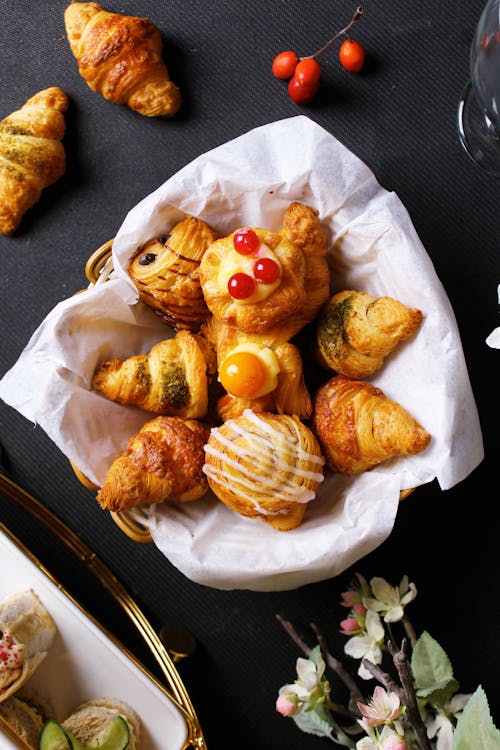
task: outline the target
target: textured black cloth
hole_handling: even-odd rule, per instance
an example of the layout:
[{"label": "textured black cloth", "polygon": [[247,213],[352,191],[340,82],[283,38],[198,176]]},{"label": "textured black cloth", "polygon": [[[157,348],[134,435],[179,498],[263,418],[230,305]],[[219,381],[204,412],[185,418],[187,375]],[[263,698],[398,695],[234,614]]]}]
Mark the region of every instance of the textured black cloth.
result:
[{"label": "textured black cloth", "polygon": [[[500,724],[500,673],[497,503],[498,351],[486,347],[485,339],[498,322],[499,181],[481,172],[460,148],[456,127],[457,105],[468,76],[469,46],[482,1],[366,2],[365,14],[351,35],[366,47],[367,63],[361,75],[348,74],[338,65],[337,43],[321,57],[323,73],[320,93],[308,107],[299,107],[287,97],[286,83],[271,76],[271,60],[284,48],[311,55],[351,18],[355,5],[344,0],[231,2],[110,0],[106,9],[150,17],[162,32],[170,75],[181,88],[185,104],[173,120],[147,119],[92,92],[80,77],[64,33],[64,1],[0,0],[0,119],[19,107],[36,91],[56,84],[70,97],[65,142],[68,160],[66,173],[25,216],[16,235],[0,238],[1,298],[0,376],[14,363],[42,319],[57,303],[87,285],[83,267],[93,251],[114,235],[131,207],[195,157],[259,125],[303,112],[329,131],[367,164],[385,189],[395,191],[406,207],[454,307],[481,421],[487,458],[462,484],[443,493],[436,482],[420,488],[401,505],[393,532],[383,545],[336,579],[277,594],[214,590],[187,581],[152,544],[142,546],[128,539],[77,480],[67,460],[42,431],[0,402],[0,433],[4,471],[53,510],[105,560],[158,628],[167,621],[187,626],[199,643],[195,655],[178,666],[204,728],[209,747],[271,750],[282,743],[291,748],[320,748],[328,741],[306,736],[273,710],[278,687],[294,679],[297,650],[274,617],[278,611],[305,632],[313,620],[325,631],[335,652],[341,656],[344,639],[337,630],[345,611],[337,604],[354,571],[382,576],[397,584],[405,572],[419,589],[411,614],[418,631],[426,629],[446,648],[464,693],[483,685],[494,717]],[[0,517],[106,625],[155,670],[144,647],[102,592],[80,572],[35,524],[6,499],[0,497]]]}]

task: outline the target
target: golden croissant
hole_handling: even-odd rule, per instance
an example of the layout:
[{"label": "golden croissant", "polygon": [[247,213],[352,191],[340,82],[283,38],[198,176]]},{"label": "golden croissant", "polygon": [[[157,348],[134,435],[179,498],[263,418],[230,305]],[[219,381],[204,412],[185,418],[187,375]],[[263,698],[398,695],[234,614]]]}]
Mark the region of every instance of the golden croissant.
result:
[{"label": "golden croissant", "polygon": [[205,250],[216,239],[216,234],[208,225],[198,218],[188,216],[174,226],[165,238],[153,239],[141,248],[131,260],[127,271],[138,290],[141,300],[177,330],[182,329],[197,331],[210,314],[202,293],[199,277],[199,266]]},{"label": "golden croissant", "polygon": [[[200,266],[200,280],[207,305],[216,319],[247,333],[267,333],[276,329],[281,340],[286,341],[312,320],[329,296],[329,269],[325,256],[328,245],[315,210],[300,203],[292,203],[285,211],[282,228],[278,233],[262,228],[243,227],[211,244],[204,254]],[[243,234],[250,238],[250,250],[239,251]]]},{"label": "golden croissant", "polygon": [[143,409],[154,413],[188,418],[200,418],[206,415],[208,408],[209,379],[216,369],[215,355],[210,344],[201,337],[186,331],[179,331],[174,338],[162,341],[152,347],[149,353],[130,357],[124,360],[115,357],[98,365],[92,380],[92,387],[109,399],[125,405],[135,405]]},{"label": "golden croissant", "polygon": [[187,502],[201,497],[208,489],[207,480],[202,470],[204,462],[204,446],[209,436],[209,427],[199,421],[176,417],[160,416],[148,421],[137,434],[129,439],[124,453],[114,460],[106,476],[104,484],[97,495],[97,499],[102,508],[113,511],[119,511],[134,507],[140,504],[159,504],[168,500],[176,502]]},{"label": "golden croissant", "polygon": [[365,381],[354,381],[339,375],[332,378],[317,390],[311,420],[311,427],[320,442],[328,467],[334,471],[347,474],[359,474],[392,457],[417,454],[428,446],[431,436],[402,406],[386,397],[380,389]]},{"label": "golden croissant", "polygon": [[39,92],[32,97],[18,110],[5,117],[0,123],[0,233],[10,235],[17,229],[25,212],[39,200],[43,189],[54,183],[64,174],[66,165],[65,151],[61,141],[65,133],[64,113],[68,106],[68,97],[59,87],[52,87]]},{"label": "golden croissant", "polygon": [[78,63],[79,71],[91,89],[101,94],[107,99],[119,104],[126,104],[132,109],[146,116],[174,116],[181,104],[181,96],[178,88],[170,79],[168,70],[162,56],[162,42],[160,32],[149,19],[109,12],[94,2],[72,2],[66,9],[64,17],[68,40],[72,51]]},{"label": "golden croissant", "polygon": [[413,335],[421,325],[424,316],[420,310],[407,307],[397,300],[387,296],[377,298],[363,292],[347,290],[334,295],[323,310],[317,324],[317,349],[321,363],[337,373],[353,379],[363,378],[371,374],[381,367],[385,358],[402,341]]},{"label": "golden croissant", "polygon": [[295,417],[265,413],[256,413],[247,408],[243,414],[212,429],[205,450],[206,457],[204,469],[211,489],[226,506],[244,516],[259,519],[282,531],[293,529],[302,522],[308,503],[314,499],[319,485],[324,480],[323,469],[324,460],[318,443],[311,430]]}]

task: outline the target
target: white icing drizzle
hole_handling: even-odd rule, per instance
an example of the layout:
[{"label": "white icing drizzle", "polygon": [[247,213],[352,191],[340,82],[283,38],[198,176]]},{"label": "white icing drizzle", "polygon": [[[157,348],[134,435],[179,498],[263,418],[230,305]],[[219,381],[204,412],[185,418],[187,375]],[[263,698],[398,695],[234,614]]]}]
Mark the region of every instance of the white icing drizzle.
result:
[{"label": "white icing drizzle", "polygon": [[[295,463],[299,461],[306,461],[322,467],[324,463],[323,458],[304,450],[295,437],[284,434],[258,416],[248,408],[242,414],[264,434],[257,434],[245,428],[234,420],[227,420],[236,436],[246,438],[252,449],[246,448],[225,437],[217,427],[211,430],[211,443],[205,446],[205,452],[238,472],[238,477],[228,477],[220,470],[208,463],[203,466],[204,473],[215,483],[238,495],[242,499],[251,503],[258,512],[267,515],[286,514],[286,509],[271,511],[263,509],[254,497],[256,484],[269,490],[269,499],[287,502],[306,503],[315,498],[315,491],[302,485],[295,478],[310,480],[318,484],[324,479],[323,473],[300,468]],[[280,481],[271,476],[265,477],[257,474],[253,467],[259,458],[267,460],[272,456],[274,460],[273,475],[283,472],[285,478]],[[291,462],[285,462],[279,458],[279,452],[275,447],[280,444],[285,444],[291,456]],[[237,455],[239,460],[229,457],[227,450]]]}]

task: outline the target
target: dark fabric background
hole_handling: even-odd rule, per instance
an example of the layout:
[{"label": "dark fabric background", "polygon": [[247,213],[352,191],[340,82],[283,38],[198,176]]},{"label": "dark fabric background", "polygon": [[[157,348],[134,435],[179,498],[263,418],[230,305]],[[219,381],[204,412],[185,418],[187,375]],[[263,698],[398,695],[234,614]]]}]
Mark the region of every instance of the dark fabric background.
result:
[{"label": "dark fabric background", "polygon": [[[383,576],[397,584],[405,572],[420,591],[410,613],[419,632],[426,628],[447,650],[463,692],[483,684],[495,719],[500,725],[500,648],[497,636],[500,613],[497,507],[498,352],[487,347],[483,340],[498,323],[497,288],[500,182],[478,170],[460,148],[456,127],[457,104],[468,74],[468,51],[482,1],[366,1],[364,16],[352,34],[367,47],[368,59],[363,75],[349,75],[338,66],[337,44],[322,57],[323,77],[319,97],[304,109],[287,99],[286,85],[270,75],[273,55],[287,47],[309,55],[350,19],[356,5],[345,0],[231,2],[227,0],[109,1],[106,9],[150,17],[162,31],[171,78],[182,88],[185,105],[173,121],[150,120],[94,94],[81,79],[64,35],[64,0],[43,3],[26,0],[0,0],[0,118],[7,115],[40,89],[59,84],[70,96],[65,143],[68,159],[66,175],[27,213],[16,236],[0,238],[0,291],[1,295],[0,376],[14,363],[34,330],[55,304],[85,286],[84,265],[93,250],[115,234],[129,209],[196,156],[259,125],[303,112],[311,116],[368,164],[384,188],[396,192],[407,208],[455,310],[482,425],[487,458],[462,484],[443,493],[435,482],[420,489],[402,503],[392,535],[381,547],[336,579],[282,593],[221,592],[193,584],[176,571],[154,546],[132,543],[98,507],[92,492],[82,487],[64,457],[45,434],[7,406],[0,403],[0,433],[4,470],[53,510],[105,560],[158,628],[166,621],[186,625],[199,643],[195,655],[178,666],[203,725],[209,747],[276,748],[282,742],[291,749],[324,747],[327,740],[305,736],[273,710],[278,687],[294,679],[297,651],[274,617],[278,611],[306,630],[310,620],[321,625],[339,657],[345,639],[338,634],[338,623],[346,613],[337,603],[354,571]],[[49,541],[48,535],[5,498],[0,498],[0,517],[102,621],[155,670],[144,647],[107,597]]]}]

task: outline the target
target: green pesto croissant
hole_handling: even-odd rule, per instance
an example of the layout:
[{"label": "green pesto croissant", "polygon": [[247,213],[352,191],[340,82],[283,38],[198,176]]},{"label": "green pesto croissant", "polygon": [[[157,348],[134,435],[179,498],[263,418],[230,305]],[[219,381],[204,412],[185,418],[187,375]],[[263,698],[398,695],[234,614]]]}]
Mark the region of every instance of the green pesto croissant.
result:
[{"label": "green pesto croissant", "polygon": [[208,409],[208,388],[210,376],[216,372],[216,363],[215,354],[210,345],[205,339],[188,331],[179,331],[173,339],[164,340],[154,345],[148,354],[133,356],[124,360],[115,357],[98,365],[92,380],[92,387],[109,399],[125,405],[134,405],[156,414],[196,419],[204,417]]}]

